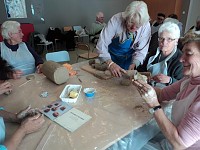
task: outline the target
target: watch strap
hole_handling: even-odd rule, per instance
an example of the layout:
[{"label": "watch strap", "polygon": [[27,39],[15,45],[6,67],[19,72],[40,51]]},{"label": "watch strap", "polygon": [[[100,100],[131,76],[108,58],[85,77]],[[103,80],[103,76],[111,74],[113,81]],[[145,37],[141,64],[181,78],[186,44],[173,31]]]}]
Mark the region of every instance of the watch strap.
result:
[{"label": "watch strap", "polygon": [[154,107],[153,108],[154,112],[162,108],[161,105],[159,105]]}]

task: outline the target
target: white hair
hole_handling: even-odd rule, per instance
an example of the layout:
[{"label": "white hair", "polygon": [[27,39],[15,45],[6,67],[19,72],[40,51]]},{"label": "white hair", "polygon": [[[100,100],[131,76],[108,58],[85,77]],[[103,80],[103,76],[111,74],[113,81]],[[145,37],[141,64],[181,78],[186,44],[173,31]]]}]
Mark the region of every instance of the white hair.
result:
[{"label": "white hair", "polygon": [[165,31],[169,33],[170,33],[172,39],[179,39],[180,37],[180,30],[177,24],[172,22],[164,22],[160,27],[158,31],[158,36],[160,36],[162,32],[163,33]]},{"label": "white hair", "polygon": [[104,16],[103,12],[98,12],[96,15],[97,18],[104,17]]},{"label": "white hair", "polygon": [[128,5],[125,11],[124,13],[123,11],[123,17],[127,22],[128,23],[134,22],[137,25],[141,26],[148,22],[150,19],[150,17],[148,11],[147,4],[145,2],[141,1],[134,1]]},{"label": "white hair", "polygon": [[18,29],[16,28],[20,27],[20,23],[16,21],[5,21],[1,26],[1,32],[3,39],[10,39],[9,33],[12,32],[14,33],[18,31]]}]

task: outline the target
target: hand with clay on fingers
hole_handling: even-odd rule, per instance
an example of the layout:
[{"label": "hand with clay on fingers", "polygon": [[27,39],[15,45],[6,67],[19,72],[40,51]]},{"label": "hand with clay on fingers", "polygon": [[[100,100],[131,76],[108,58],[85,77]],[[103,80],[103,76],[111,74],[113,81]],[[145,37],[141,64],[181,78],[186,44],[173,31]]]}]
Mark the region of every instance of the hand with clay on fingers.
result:
[{"label": "hand with clay on fingers", "polygon": [[31,117],[26,118],[23,122],[22,122],[20,127],[21,131],[25,132],[24,133],[24,134],[28,134],[36,131],[40,129],[44,123],[45,121],[43,115],[39,114],[36,115]]},{"label": "hand with clay on fingers", "polygon": [[158,74],[154,76],[153,75],[152,80],[153,80],[159,83],[169,83],[170,82],[170,78],[172,78],[163,74]]},{"label": "hand with clay on fingers", "polygon": [[3,82],[5,83],[1,83],[0,86],[0,95],[4,93],[12,91],[12,84],[8,82]]},{"label": "hand with clay on fingers", "polygon": [[35,108],[36,109],[32,108],[31,108],[30,104],[28,107],[23,110],[22,110],[18,113],[16,114],[17,122],[20,122],[26,118],[32,116],[36,116],[34,115],[40,114],[39,111],[39,109]]},{"label": "hand with clay on fingers", "polygon": [[115,63],[112,63],[112,65],[110,65],[108,69],[110,70],[113,76],[117,77],[121,77],[122,75],[122,73],[126,73],[126,71],[120,67],[120,66]]},{"label": "hand with clay on fingers", "polygon": [[141,96],[145,101],[150,108],[155,107],[153,106],[158,106],[159,104],[157,97],[156,91],[155,91],[153,87],[146,83],[142,81],[138,80],[133,80],[133,85],[135,85]]}]

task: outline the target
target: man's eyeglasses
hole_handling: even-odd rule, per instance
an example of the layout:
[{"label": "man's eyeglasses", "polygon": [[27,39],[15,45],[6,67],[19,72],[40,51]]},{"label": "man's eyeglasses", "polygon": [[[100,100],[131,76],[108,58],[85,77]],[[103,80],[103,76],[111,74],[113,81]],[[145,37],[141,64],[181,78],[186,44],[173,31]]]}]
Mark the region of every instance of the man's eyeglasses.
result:
[{"label": "man's eyeglasses", "polygon": [[159,42],[163,42],[165,40],[169,43],[175,40],[176,39],[168,38],[159,37],[158,40]]}]

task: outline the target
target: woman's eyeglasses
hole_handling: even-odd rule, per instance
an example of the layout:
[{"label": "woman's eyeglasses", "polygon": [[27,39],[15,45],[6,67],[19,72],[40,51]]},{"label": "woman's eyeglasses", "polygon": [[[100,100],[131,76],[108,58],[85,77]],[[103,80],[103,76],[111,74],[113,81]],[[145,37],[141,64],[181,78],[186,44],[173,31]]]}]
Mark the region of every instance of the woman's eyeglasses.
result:
[{"label": "woman's eyeglasses", "polygon": [[175,40],[176,39],[168,38],[158,37],[158,41],[161,42],[163,42],[165,40],[169,43]]}]

